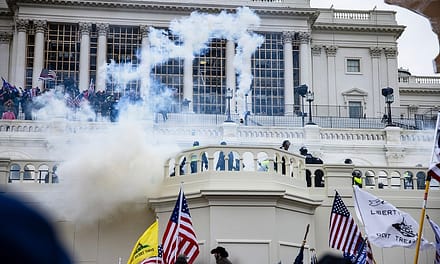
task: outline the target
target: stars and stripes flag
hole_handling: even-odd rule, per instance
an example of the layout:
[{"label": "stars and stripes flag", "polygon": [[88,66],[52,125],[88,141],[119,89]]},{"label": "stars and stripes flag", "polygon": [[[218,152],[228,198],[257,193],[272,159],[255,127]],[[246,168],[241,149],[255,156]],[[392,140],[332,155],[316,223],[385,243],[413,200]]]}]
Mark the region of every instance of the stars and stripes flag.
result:
[{"label": "stars and stripes flag", "polygon": [[159,245],[158,248],[158,255],[154,257],[151,257],[141,262],[140,264],[162,264],[163,262],[162,263],[163,252],[162,245]]},{"label": "stars and stripes flag", "polygon": [[426,216],[430,224],[431,228],[432,228],[435,235],[435,239],[436,243],[435,242],[436,253],[434,261],[434,264],[440,264],[440,228],[435,222],[430,219],[428,215]]},{"label": "stars and stripes flag", "polygon": [[193,227],[188,205],[182,189],[181,188],[173,211],[166,228],[162,239],[163,253],[163,260],[165,264],[174,264],[175,261],[178,255],[183,254],[187,256],[188,260],[188,264],[192,264],[195,260],[199,253],[199,247]]},{"label": "stars and stripes flag", "polygon": [[347,253],[351,255],[357,254],[357,250],[363,242],[362,234],[353,219],[344,203],[341,198],[338,192],[336,191],[331,213],[329,229],[329,246]]},{"label": "stars and stripes flag", "polygon": [[40,74],[39,80],[56,80],[57,76],[56,77],[56,72],[52,70],[44,69],[43,68]]},{"label": "stars and stripes flag", "polygon": [[439,163],[432,165],[428,172],[428,175],[432,177],[430,178],[433,178],[439,182],[440,182],[440,163]]}]

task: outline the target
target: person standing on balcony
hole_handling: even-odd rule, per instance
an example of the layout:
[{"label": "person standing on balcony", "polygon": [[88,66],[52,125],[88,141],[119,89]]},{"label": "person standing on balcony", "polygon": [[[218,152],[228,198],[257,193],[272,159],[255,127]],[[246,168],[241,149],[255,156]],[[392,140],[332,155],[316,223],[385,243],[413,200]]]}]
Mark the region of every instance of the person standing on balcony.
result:
[{"label": "person standing on balcony", "polygon": [[[219,154],[219,156],[216,167],[216,170],[224,171],[225,169],[225,155],[223,151],[222,150]],[[238,163],[236,167],[233,166],[234,160],[234,155],[232,151],[228,153],[228,170],[231,171],[235,169],[235,170],[239,170],[239,161],[235,161],[238,162]],[[223,141],[219,144],[223,146],[227,145],[228,144],[224,141]]]},{"label": "person standing on balcony", "polygon": [[[196,154],[192,154],[191,159],[190,165],[191,169],[191,173],[196,173],[197,171],[197,163],[198,155]],[[202,154],[201,168],[203,172],[203,169],[207,170],[208,168],[208,161],[207,157],[205,153]],[[199,146],[199,141],[194,141],[193,144],[193,148],[195,148]]]},{"label": "person standing on balcony", "polygon": [[[280,149],[287,151],[289,150],[291,144],[289,140],[285,140],[282,142],[282,146],[281,144]],[[281,160],[282,175],[286,175],[286,159],[283,157]],[[276,167],[278,162],[276,158],[275,169],[275,171],[277,171],[277,167]]]}]

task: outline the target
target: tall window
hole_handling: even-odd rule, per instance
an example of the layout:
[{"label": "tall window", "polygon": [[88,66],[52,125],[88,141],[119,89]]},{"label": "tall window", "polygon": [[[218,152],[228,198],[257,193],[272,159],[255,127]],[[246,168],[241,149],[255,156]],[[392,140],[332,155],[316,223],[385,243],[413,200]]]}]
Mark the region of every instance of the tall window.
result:
[{"label": "tall window", "polygon": [[66,24],[50,23],[48,26],[48,30],[46,35],[45,48],[45,64],[44,68],[55,71],[57,74],[57,79],[55,83],[45,82],[46,88],[51,88],[56,84],[62,84],[62,82],[69,79],[77,83],[79,79],[79,69],[80,47],[80,33],[76,24]]},{"label": "tall window", "polygon": [[349,117],[352,118],[361,118],[363,114],[362,111],[362,103],[357,101],[349,101]]},{"label": "tall window", "polygon": [[282,38],[282,33],[258,33],[265,36],[265,41],[252,57],[252,72],[253,76],[252,91],[252,112],[255,114],[270,115],[284,115],[284,56]]},{"label": "tall window", "polygon": [[194,90],[193,101],[193,108],[194,112],[198,113],[217,114],[225,112],[226,74],[225,68],[226,60],[226,40],[222,39],[212,39],[208,49],[205,53],[196,57],[193,62],[193,84]]},{"label": "tall window", "polygon": [[24,88],[32,88],[33,70],[34,58],[35,38],[35,29],[33,28],[29,28],[27,33],[27,37],[26,58],[26,64],[25,83],[25,87],[21,87]]},{"label": "tall window", "polygon": [[[141,45],[141,37],[139,27],[135,26],[134,27],[126,26],[110,26],[107,38],[107,63],[114,61],[120,67],[127,71],[134,70],[138,67],[138,59],[137,54]],[[107,84],[106,90],[123,95],[127,94],[131,92],[140,93],[139,89],[140,87],[139,81],[137,78],[134,80],[129,80],[123,75],[117,75],[115,76],[111,76]]]}]

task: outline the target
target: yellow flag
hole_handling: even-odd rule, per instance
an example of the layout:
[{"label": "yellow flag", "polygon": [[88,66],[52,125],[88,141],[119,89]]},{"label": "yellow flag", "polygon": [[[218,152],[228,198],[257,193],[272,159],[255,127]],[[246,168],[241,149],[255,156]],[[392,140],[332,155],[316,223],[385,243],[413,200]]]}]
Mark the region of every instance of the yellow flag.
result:
[{"label": "yellow flag", "polygon": [[158,256],[158,220],[156,220],[142,235],[137,241],[127,262],[127,264],[137,264],[141,261],[153,257]]}]

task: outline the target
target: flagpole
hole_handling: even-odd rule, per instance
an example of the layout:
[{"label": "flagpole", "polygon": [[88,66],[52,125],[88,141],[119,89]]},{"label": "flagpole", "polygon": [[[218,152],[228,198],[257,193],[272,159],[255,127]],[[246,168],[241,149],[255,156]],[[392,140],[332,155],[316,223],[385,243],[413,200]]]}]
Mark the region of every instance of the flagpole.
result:
[{"label": "flagpole", "polygon": [[[414,260],[414,264],[417,264],[418,260],[419,252],[420,250],[421,238],[423,227],[426,209],[427,199],[428,196],[431,179],[431,177],[430,173],[428,173],[425,184],[424,198],[423,203],[422,209],[420,217],[420,221],[418,235],[416,246],[416,252]],[[439,161],[437,156],[436,158],[436,151],[435,153],[436,146],[440,148],[440,144],[439,142],[439,146],[437,146],[439,139],[440,135],[438,135],[440,126],[439,127],[440,121],[440,111],[437,116],[437,120],[435,129],[434,133],[434,141],[431,158],[430,165],[435,164]],[[435,157],[436,161],[437,159],[437,162],[433,162]]]},{"label": "flagpole", "polygon": [[430,184],[431,180],[431,177],[428,173],[427,177],[425,187],[423,204],[421,213],[420,218],[420,222],[419,227],[417,240],[416,245],[416,252],[414,260],[414,264],[417,264],[418,262],[418,258],[420,249],[421,239],[424,221],[426,209],[427,200],[429,189]]},{"label": "flagpole", "polygon": [[177,221],[177,229],[176,236],[177,234],[176,245],[176,250],[175,252],[174,261],[176,261],[177,256],[179,248],[179,236],[180,228],[181,216],[180,216],[182,211],[183,199],[183,182],[181,182],[181,184],[179,194],[179,209]]},{"label": "flagpole", "polygon": [[[157,251],[156,264],[158,264],[159,258],[159,240],[160,242],[159,237],[159,232],[157,232],[157,238],[158,244]],[[157,214],[156,217],[156,222],[157,220],[159,224],[159,218]],[[158,229],[159,231],[159,228]]]}]

